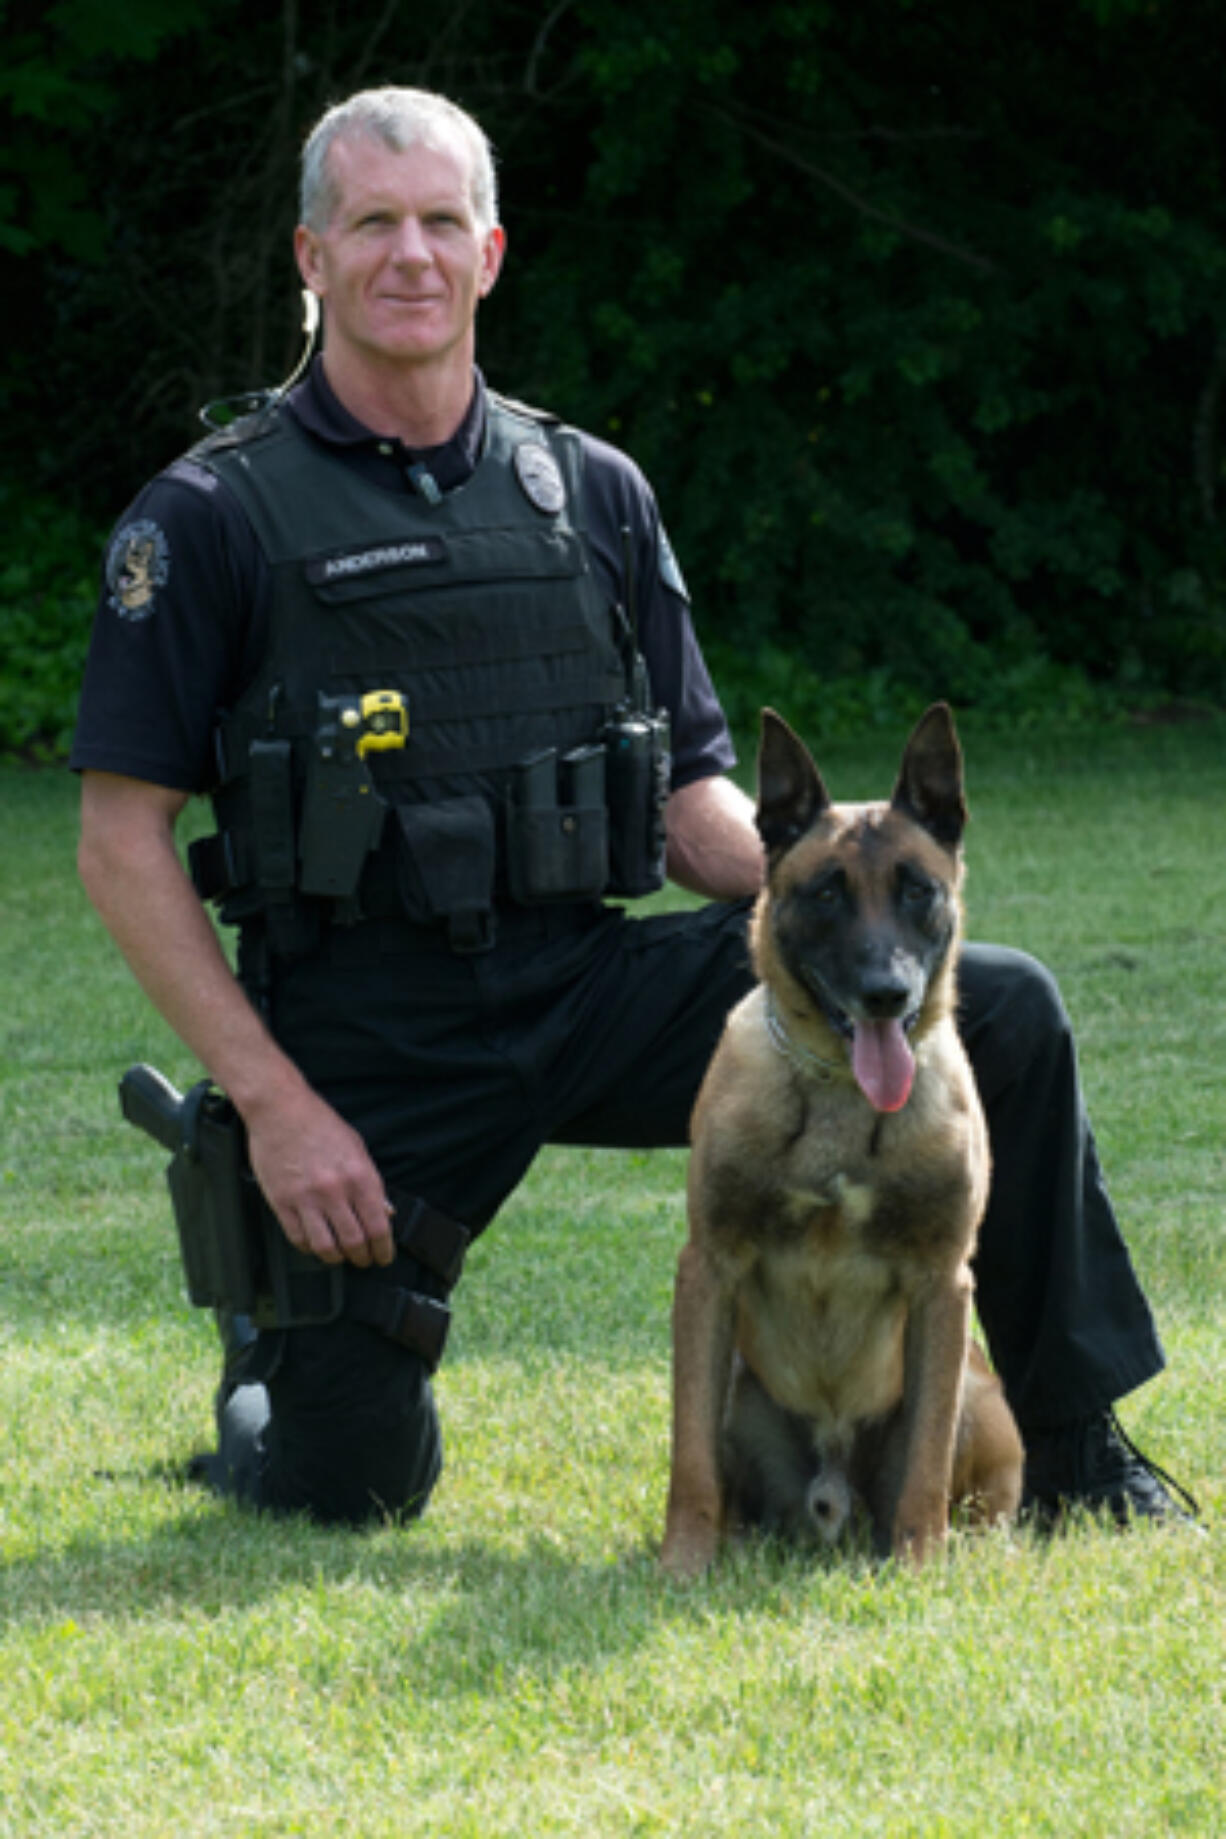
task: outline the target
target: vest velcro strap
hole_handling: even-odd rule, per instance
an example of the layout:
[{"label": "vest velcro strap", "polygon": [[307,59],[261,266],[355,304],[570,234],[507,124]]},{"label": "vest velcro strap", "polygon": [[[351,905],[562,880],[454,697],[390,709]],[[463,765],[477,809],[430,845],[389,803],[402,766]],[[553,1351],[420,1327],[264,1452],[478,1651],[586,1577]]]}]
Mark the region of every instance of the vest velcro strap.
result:
[{"label": "vest velcro strap", "polygon": [[429,1372],[433,1373],[442,1358],[450,1326],[451,1312],[447,1304],[408,1289],[385,1287],[369,1288],[352,1283],[345,1303],[345,1314],[363,1323],[422,1358]]},{"label": "vest velcro strap", "polygon": [[279,703],[273,710],[236,711],[227,715],[214,734],[214,747],[219,785],[223,787],[244,777],[248,771],[248,756],[253,743],[262,738],[285,740],[307,739],[317,732],[319,725],[318,706],[291,707]]},{"label": "vest velcro strap", "polygon": [[393,1220],[395,1241],[398,1248],[427,1269],[450,1289],[458,1282],[472,1235],[465,1226],[418,1197],[401,1195],[393,1189],[391,1193],[394,1209]]}]

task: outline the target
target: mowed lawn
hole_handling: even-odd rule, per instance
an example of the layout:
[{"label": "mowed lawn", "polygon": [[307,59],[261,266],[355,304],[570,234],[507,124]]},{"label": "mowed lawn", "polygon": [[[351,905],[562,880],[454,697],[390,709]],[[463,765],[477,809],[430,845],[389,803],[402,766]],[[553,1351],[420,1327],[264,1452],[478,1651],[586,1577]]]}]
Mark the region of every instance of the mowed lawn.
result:
[{"label": "mowed lawn", "polygon": [[[549,1151],[470,1259],[438,1388],[450,1452],[446,1476],[422,1525],[358,1535],[248,1517],[181,1484],[184,1460],[207,1441],[217,1361],[211,1321],[186,1307],[158,1149],[119,1121],[115,1082],[132,1060],[151,1059],[182,1085],[199,1074],[135,989],[74,881],[75,789],[66,772],[0,771],[0,1834],[619,1836],[1226,1834],[1226,1205],[1226,726],[968,735],[970,935],[1027,947],[1053,966],[1075,1019],[1098,1145],[1169,1355],[1169,1371],[1120,1407],[1129,1433],[1198,1495],[1204,1531],[1079,1525],[1053,1542],[1016,1532],[955,1539],[948,1557],[918,1576],[846,1556],[816,1559],[751,1546],[689,1590],[664,1584],[655,1567],[667,1479],[670,1285],[683,1230],[684,1153]],[[904,736],[892,732],[816,750],[836,798],[888,792]]]}]

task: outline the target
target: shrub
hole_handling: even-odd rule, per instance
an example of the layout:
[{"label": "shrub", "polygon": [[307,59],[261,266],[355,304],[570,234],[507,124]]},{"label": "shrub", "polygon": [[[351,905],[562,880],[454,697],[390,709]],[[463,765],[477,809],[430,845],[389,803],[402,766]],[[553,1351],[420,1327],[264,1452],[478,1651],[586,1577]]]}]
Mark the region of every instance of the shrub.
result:
[{"label": "shrub", "polygon": [[47,759],[63,755],[70,741],[97,593],[97,563],[103,536],[84,518],[47,497],[24,494],[18,487],[0,485],[0,511],[9,540],[0,574],[0,754]]}]

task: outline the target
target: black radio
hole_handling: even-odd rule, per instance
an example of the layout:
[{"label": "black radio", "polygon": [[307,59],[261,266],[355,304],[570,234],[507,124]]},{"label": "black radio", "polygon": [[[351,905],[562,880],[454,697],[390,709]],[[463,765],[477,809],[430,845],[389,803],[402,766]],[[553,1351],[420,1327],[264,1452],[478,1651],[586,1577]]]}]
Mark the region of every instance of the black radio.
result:
[{"label": "black radio", "polygon": [[657,890],[664,884],[666,839],[664,811],[668,797],[671,768],[670,727],[665,712],[619,711],[606,725],[602,737],[605,749],[606,797],[609,816],[610,893],[634,898]]}]

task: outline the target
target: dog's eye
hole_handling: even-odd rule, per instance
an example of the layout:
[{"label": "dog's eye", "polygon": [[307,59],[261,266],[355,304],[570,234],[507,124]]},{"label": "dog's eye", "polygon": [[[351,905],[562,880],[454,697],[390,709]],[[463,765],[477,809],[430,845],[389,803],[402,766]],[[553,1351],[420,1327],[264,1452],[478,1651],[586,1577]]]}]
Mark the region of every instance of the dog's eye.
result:
[{"label": "dog's eye", "polygon": [[829,910],[837,906],[842,900],[845,887],[845,879],[840,871],[808,885],[804,890],[804,897],[807,903],[823,910]]},{"label": "dog's eye", "polygon": [[927,877],[914,870],[904,868],[899,870],[898,883],[898,897],[903,906],[913,912],[924,912],[933,904],[937,896],[937,885]]}]

